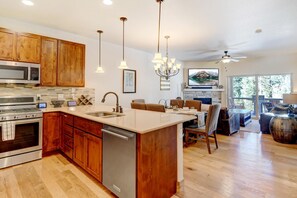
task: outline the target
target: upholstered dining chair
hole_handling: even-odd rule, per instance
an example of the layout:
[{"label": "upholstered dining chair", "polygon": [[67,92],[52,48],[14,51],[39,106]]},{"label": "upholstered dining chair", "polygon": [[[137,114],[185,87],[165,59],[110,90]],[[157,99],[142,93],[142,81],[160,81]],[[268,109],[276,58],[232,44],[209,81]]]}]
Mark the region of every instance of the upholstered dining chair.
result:
[{"label": "upholstered dining chair", "polygon": [[184,104],[184,100],[178,99],[171,99],[170,102],[170,106],[178,106],[178,108],[183,108]]},{"label": "upholstered dining chair", "polygon": [[189,107],[190,108],[194,107],[197,111],[201,111],[201,106],[202,102],[198,100],[186,100],[185,103],[184,107]]},{"label": "upholstered dining chair", "polygon": [[146,110],[146,104],[144,103],[132,102],[131,104],[131,108],[134,109]]},{"label": "upholstered dining chair", "polygon": [[207,146],[209,154],[211,154],[209,139],[209,137],[213,137],[215,140],[216,147],[218,150],[218,145],[216,136],[216,132],[218,120],[220,109],[220,104],[209,105],[208,116],[207,114],[206,125],[203,127],[199,127],[190,126],[186,128],[185,129],[185,143],[187,147],[189,139],[192,139],[197,140],[197,138],[191,137],[189,137],[189,134],[194,134],[198,135],[205,136]]},{"label": "upholstered dining chair", "polygon": [[146,104],[146,110],[153,111],[161,112],[165,112],[165,106],[160,104]]}]

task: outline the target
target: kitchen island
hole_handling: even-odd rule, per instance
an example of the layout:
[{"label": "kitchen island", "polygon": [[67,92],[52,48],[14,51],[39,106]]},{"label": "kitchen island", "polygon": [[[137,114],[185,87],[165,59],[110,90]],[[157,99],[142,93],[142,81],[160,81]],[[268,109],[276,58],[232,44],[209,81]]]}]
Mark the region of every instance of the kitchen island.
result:
[{"label": "kitchen island", "polygon": [[[112,106],[82,106],[76,107],[49,108],[44,110],[44,142],[46,143],[44,151],[47,151],[46,147],[51,143],[47,125],[48,119],[48,115],[53,114],[60,117],[60,121],[55,123],[60,125],[60,142],[59,147],[67,156],[93,176],[100,182],[102,182],[102,157],[94,153],[102,154],[102,128],[106,125],[130,131],[136,133],[136,188],[135,197],[158,197],[163,198],[170,197],[176,193],[177,183],[183,181],[183,166],[182,143],[182,123],[196,118],[194,116],[169,114],[156,112],[130,109],[124,109],[124,115],[117,117],[98,117],[89,114],[93,112],[111,112]],[[74,131],[73,135],[68,136],[72,126]],[[97,159],[92,163],[93,156]],[[62,147],[64,141],[66,146]],[[69,133],[64,136],[64,132]],[[91,132],[94,128],[95,132]],[[55,142],[57,145],[57,138]],[[94,148],[98,150],[97,153]]]}]

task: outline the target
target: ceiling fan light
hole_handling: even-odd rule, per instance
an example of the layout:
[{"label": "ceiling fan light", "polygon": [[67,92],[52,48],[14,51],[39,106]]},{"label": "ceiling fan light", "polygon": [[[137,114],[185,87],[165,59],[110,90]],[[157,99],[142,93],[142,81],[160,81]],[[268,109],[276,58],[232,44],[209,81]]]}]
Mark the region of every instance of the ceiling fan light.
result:
[{"label": "ceiling fan light", "polygon": [[108,5],[112,5],[113,4],[112,0],[103,0],[103,4]]},{"label": "ceiling fan light", "polygon": [[231,59],[227,58],[222,59],[222,62],[225,63],[230,63],[231,61]]},{"label": "ceiling fan light", "polygon": [[102,67],[100,66],[98,66],[96,70],[96,73],[104,73],[104,71]]},{"label": "ceiling fan light", "polygon": [[22,0],[22,3],[28,6],[33,6],[34,4],[34,2],[30,0]]},{"label": "ceiling fan light", "polygon": [[121,60],[120,66],[117,68],[122,69],[128,69],[128,67],[125,60],[123,60],[122,62]]}]

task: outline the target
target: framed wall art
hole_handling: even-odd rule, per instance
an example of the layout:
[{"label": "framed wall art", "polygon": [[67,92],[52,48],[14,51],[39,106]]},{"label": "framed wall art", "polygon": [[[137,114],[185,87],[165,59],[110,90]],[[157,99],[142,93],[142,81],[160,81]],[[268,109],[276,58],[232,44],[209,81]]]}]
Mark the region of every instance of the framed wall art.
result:
[{"label": "framed wall art", "polygon": [[124,69],[123,72],[123,93],[136,93],[136,70],[126,69]]},{"label": "framed wall art", "polygon": [[167,80],[165,77],[160,77],[160,90],[170,90],[170,79]]}]

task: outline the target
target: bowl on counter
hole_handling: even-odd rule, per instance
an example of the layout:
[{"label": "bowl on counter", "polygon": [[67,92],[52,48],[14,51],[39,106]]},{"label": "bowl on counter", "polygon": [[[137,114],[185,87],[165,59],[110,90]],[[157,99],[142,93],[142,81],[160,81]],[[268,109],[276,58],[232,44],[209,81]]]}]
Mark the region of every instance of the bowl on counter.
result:
[{"label": "bowl on counter", "polygon": [[53,104],[55,109],[56,108],[60,107],[64,104],[65,100],[51,100],[52,106]]}]

